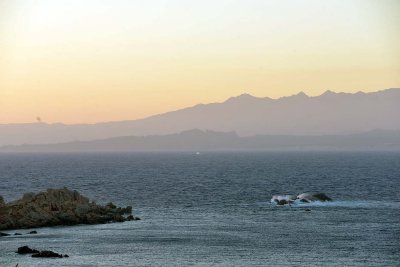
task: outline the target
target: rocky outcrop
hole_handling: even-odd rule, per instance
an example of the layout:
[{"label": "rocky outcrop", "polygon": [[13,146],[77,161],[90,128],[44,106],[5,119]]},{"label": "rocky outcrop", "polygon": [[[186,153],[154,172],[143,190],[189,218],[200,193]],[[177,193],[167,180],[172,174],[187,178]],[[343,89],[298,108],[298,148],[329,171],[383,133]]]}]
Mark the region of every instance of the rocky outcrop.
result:
[{"label": "rocky outcrop", "polygon": [[[32,257],[39,258],[63,258],[63,255],[52,251],[40,251],[40,252],[33,254],[32,253]],[[64,257],[69,257],[68,255],[64,255]]]},{"label": "rocky outcrop", "polygon": [[332,201],[332,199],[325,194],[323,193],[317,193],[319,194],[314,194],[313,196],[314,198],[319,200],[320,201]]},{"label": "rocky outcrop", "polygon": [[332,199],[325,194],[323,193],[309,194],[311,193],[303,193],[299,195],[298,195],[296,199],[298,199],[303,202],[308,203],[314,201],[321,201],[323,202],[328,201],[332,201]]},{"label": "rocky outcrop", "polygon": [[21,246],[23,247],[19,247],[16,253],[21,254],[30,254],[39,253],[39,251],[34,249],[29,248],[31,247],[25,246]]},{"label": "rocky outcrop", "polygon": [[281,206],[289,204],[300,203],[308,203],[316,201],[320,201],[323,202],[328,201],[332,201],[332,199],[325,194],[323,193],[312,194],[308,193],[303,193],[296,196],[292,195],[276,195],[272,197],[271,202],[276,204],[277,205]]},{"label": "rocky outcrop", "polygon": [[137,218],[132,216],[124,217],[132,214],[132,207],[129,206],[125,208],[117,207],[111,203],[103,206],[89,201],[89,199],[81,195],[76,191],[69,190],[65,188],[62,189],[49,189],[45,192],[41,192],[36,194],[32,193],[27,193],[20,199],[9,203],[5,203],[0,196],[0,230],[11,229],[31,228],[48,226],[86,224],[98,224],[112,222],[121,222]]},{"label": "rocky outcrop", "polygon": [[21,254],[32,254],[32,257],[41,258],[58,258],[69,257],[68,255],[64,255],[56,253],[56,252],[44,250],[45,251],[41,251],[34,249],[33,249],[27,246],[22,246],[17,249],[16,253]]}]

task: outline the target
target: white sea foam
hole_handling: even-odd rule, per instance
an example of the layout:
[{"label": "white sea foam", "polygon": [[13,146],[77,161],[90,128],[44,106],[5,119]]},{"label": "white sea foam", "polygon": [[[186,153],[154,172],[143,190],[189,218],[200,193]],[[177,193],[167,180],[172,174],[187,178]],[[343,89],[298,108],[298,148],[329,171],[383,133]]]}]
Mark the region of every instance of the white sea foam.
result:
[{"label": "white sea foam", "polygon": [[[314,201],[309,203],[305,203],[298,200],[295,200],[290,206],[294,208],[311,207],[330,207],[353,208],[385,208],[400,209],[400,202],[381,201],[361,200],[346,200],[342,201],[338,200],[332,201]],[[268,205],[275,204],[274,199],[275,196],[271,199],[271,203],[268,203]],[[281,199],[285,199],[284,196],[276,196],[276,199],[280,200]],[[258,204],[262,206],[266,204],[265,202],[259,202]],[[284,205],[287,206],[289,205]]]},{"label": "white sea foam", "polygon": [[288,195],[275,195],[271,198],[271,202],[275,203],[276,199],[278,201],[284,200],[288,201],[296,198],[294,197],[296,196]]}]

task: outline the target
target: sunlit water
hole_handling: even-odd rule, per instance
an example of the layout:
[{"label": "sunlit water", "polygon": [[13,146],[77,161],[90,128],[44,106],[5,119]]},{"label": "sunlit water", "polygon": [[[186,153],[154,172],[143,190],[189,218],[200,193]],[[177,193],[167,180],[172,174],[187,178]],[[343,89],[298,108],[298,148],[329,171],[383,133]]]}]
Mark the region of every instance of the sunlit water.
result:
[{"label": "sunlit water", "polygon": [[[69,227],[38,228],[38,235],[28,235],[0,237],[0,266],[68,266],[400,266],[400,153],[324,153],[320,152],[250,153],[202,153],[198,155],[194,153],[129,154],[0,155],[0,194],[8,201],[21,197],[24,192],[67,186],[101,203],[112,201],[118,205],[133,205],[137,216],[142,217],[141,221],[99,225],[85,225]],[[309,191],[326,193],[335,200],[329,203],[296,204],[289,207],[277,207],[270,203],[271,196],[279,194],[296,194]],[[63,259],[39,259],[16,254],[15,250],[24,244],[40,250],[47,249],[71,256]],[[25,233],[30,230],[13,230],[8,233]]]}]

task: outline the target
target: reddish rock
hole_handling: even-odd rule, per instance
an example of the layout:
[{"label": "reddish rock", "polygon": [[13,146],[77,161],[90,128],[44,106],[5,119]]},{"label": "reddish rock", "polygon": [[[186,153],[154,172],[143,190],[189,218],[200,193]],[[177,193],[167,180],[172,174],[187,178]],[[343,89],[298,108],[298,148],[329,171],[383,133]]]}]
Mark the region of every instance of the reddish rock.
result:
[{"label": "reddish rock", "polygon": [[27,193],[20,199],[9,203],[5,203],[0,196],[0,230],[11,229],[31,228],[40,227],[62,225],[89,224],[96,224],[112,222],[122,222],[128,219],[123,215],[131,215],[132,211],[131,205],[125,208],[118,207],[111,203],[111,202],[104,206],[96,204],[95,202],[89,202],[89,199],[81,195],[76,191],[72,191],[64,188],[62,189],[49,189],[45,192],[41,192],[36,194],[32,193]]}]

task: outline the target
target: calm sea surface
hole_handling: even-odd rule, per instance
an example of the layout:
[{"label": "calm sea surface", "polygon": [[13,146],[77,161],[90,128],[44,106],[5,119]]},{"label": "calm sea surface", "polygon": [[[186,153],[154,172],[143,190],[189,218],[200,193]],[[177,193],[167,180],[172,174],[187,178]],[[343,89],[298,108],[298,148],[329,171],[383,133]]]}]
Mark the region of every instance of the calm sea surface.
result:
[{"label": "calm sea surface", "polygon": [[[226,153],[202,153],[198,155],[192,153],[83,154],[46,154],[0,155],[0,194],[8,201],[20,198],[25,191],[36,191],[67,186],[100,203],[111,201],[118,205],[132,205],[136,216],[142,217],[141,221],[101,225],[87,225],[68,227],[39,228],[37,235],[0,237],[0,266],[67,266],[400,266],[400,153],[322,152]],[[336,201],[326,204],[306,204],[289,207],[276,207],[269,202],[273,194],[297,194],[303,192],[324,192]],[[63,259],[38,259],[19,255],[14,252],[22,244],[41,250],[47,249],[71,256]],[[7,233],[26,232],[29,230],[14,230]]]}]

